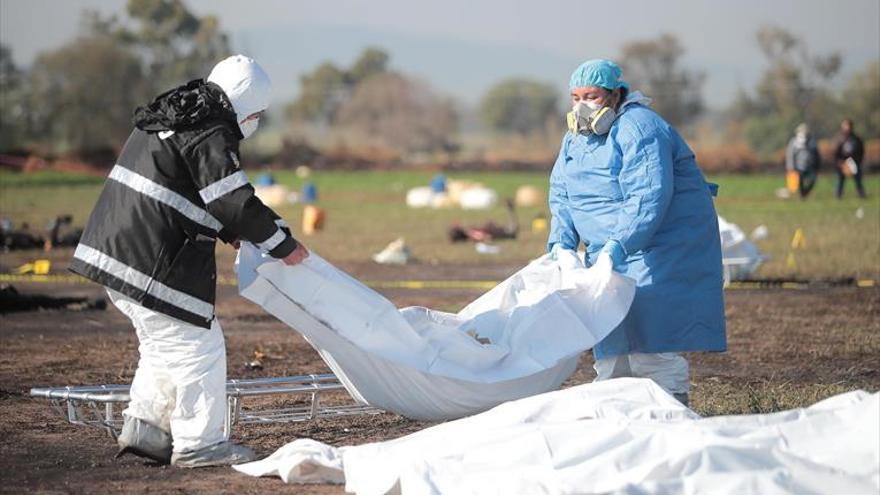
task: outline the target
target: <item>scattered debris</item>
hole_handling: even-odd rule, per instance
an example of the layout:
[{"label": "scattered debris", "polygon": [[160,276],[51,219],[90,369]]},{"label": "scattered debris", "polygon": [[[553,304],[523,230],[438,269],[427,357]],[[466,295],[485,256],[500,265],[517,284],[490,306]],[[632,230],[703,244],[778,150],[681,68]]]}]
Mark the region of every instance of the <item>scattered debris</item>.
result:
[{"label": "scattered debris", "polygon": [[476,251],[481,254],[498,254],[501,250],[500,246],[489,244],[482,242],[478,242],[475,246]]},{"label": "scattered debris", "polygon": [[433,179],[430,186],[422,186],[413,188],[407,191],[406,198],[406,205],[411,208],[431,208],[435,209],[459,206],[464,209],[486,209],[494,206],[497,202],[498,197],[495,191],[476,182],[453,180],[447,180],[444,176],[440,175]]},{"label": "scattered debris", "polygon": [[266,354],[259,349],[255,349],[253,353],[253,359],[245,364],[246,368],[253,370],[263,370],[263,360],[267,357]]},{"label": "scattered debris", "polygon": [[488,337],[484,337],[479,335],[476,330],[471,329],[464,332],[471,337],[479,343],[483,345],[488,345],[492,343]]},{"label": "scattered debris", "polygon": [[106,310],[106,301],[102,298],[91,299],[86,297],[57,297],[41,294],[21,294],[11,285],[0,286],[0,313],[54,309],[65,309],[73,311]]},{"label": "scattered debris", "polygon": [[545,233],[549,227],[549,223],[544,213],[540,213],[534,217],[531,224],[531,229],[532,233],[539,234]]},{"label": "scattered debris", "polygon": [[442,174],[437,174],[432,180],[430,186],[431,190],[436,193],[442,193],[446,192],[446,177]]},{"label": "scattered debris", "polygon": [[73,219],[72,215],[66,214],[58,216],[47,225],[48,237],[44,244],[44,250],[49,251],[54,248],[59,247],[73,247],[77,246],[83,233],[83,228],[73,226]]},{"label": "scattered debris", "polygon": [[323,230],[326,218],[326,214],[323,209],[311,204],[307,204],[303,210],[302,229],[303,234],[307,235],[311,235],[319,231]]},{"label": "scattered debris", "polygon": [[376,263],[383,264],[390,264],[403,265],[408,263],[412,258],[411,252],[409,248],[405,243],[405,239],[401,237],[390,243],[380,252],[374,255],[372,258]]},{"label": "scattered debris", "polygon": [[462,209],[479,209],[481,210],[490,208],[496,204],[498,199],[498,194],[493,190],[482,186],[464,190],[459,197],[459,203]]},{"label": "scattered debris", "polygon": [[264,172],[259,174],[254,181],[254,185],[258,187],[266,187],[271,186],[276,184],[276,181],[273,175],[269,172]]},{"label": "scattered debris", "polygon": [[84,229],[72,226],[73,216],[68,214],[60,214],[47,224],[45,237],[32,231],[29,224],[24,221],[19,229],[15,229],[12,221],[7,218],[0,219],[0,249],[6,251],[36,249],[42,249],[49,251],[56,247],[76,247]]},{"label": "scattered debris", "polygon": [[0,247],[5,251],[36,249],[45,246],[45,239],[41,236],[32,232],[28,223],[22,223],[20,229],[15,229],[11,220],[7,219],[3,219],[0,223]]},{"label": "scattered debris", "polygon": [[448,230],[448,237],[451,242],[456,242],[471,241],[484,243],[504,239],[516,239],[519,231],[519,225],[512,199],[506,199],[506,206],[509,216],[509,224],[505,227],[497,224],[491,220],[480,226],[475,226],[463,227],[457,224],[450,226]]},{"label": "scattered debris", "polygon": [[254,188],[256,196],[266,205],[273,208],[281,207],[289,203],[290,190],[285,186],[278,184],[273,184],[271,185],[256,185]]},{"label": "scattered debris", "polygon": [[19,275],[31,273],[37,275],[45,275],[49,273],[51,269],[51,264],[50,260],[42,259],[38,259],[33,262],[24,264],[15,269],[14,273]]},{"label": "scattered debris", "polygon": [[769,233],[769,229],[765,224],[761,224],[754,229],[749,236],[752,241],[759,241],[767,239]]},{"label": "scattered debris", "polygon": [[301,165],[297,167],[296,166],[295,172],[296,176],[301,179],[308,178],[311,174],[311,168],[305,165]]},{"label": "scattered debris", "polygon": [[318,190],[316,185],[314,182],[308,181],[303,185],[301,198],[303,203],[310,204],[316,203],[318,200]]},{"label": "scattered debris", "polygon": [[420,186],[408,190],[406,196],[406,203],[409,208],[425,208],[431,206],[434,193],[429,186]]},{"label": "scattered debris", "polygon": [[524,185],[517,188],[515,199],[516,205],[520,207],[532,207],[539,206],[544,204],[545,198],[543,191],[535,186],[531,185]]}]

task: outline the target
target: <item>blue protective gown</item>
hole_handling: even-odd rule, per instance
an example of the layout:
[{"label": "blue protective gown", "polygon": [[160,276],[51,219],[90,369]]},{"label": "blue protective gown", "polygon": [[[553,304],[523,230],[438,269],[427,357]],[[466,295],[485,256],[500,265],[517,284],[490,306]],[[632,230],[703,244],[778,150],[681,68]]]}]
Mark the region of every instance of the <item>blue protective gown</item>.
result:
[{"label": "blue protective gown", "polygon": [[633,102],[631,94],[608,134],[587,136],[566,134],[551,174],[549,201],[552,216],[548,250],[558,243],[569,249],[577,249],[580,241],[585,243],[588,260],[593,264],[607,240],[617,240],[627,253],[626,260],[614,269],[638,281],[636,295],[629,314],[614,331],[593,349],[596,359],[637,352],[726,351],[726,340],[723,295],[723,277],[719,228],[710,189],[696,163],[694,153],[674,129],[650,108]]}]

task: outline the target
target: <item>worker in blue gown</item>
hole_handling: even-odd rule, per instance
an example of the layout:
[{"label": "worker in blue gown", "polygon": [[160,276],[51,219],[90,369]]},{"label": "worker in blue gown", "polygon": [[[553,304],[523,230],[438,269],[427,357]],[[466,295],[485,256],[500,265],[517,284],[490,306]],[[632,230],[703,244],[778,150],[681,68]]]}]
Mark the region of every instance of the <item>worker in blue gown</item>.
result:
[{"label": "worker in blue gown", "polygon": [[577,250],[581,241],[586,247],[586,261],[612,263],[614,270],[636,280],[637,287],[633,305],[622,323],[593,349],[598,380],[629,376],[649,378],[687,405],[690,381],[688,363],[680,353],[692,351],[726,351],[726,338],[723,295],[723,275],[719,229],[713,199],[718,187],[707,182],[696,164],[694,153],[671,125],[649,107],[650,100],[640,93],[631,91],[616,63],[606,60],[589,60],[578,67],[569,79],[573,108],[568,115],[568,127],[551,174],[549,200],[552,217],[547,247],[549,252],[559,249]]}]

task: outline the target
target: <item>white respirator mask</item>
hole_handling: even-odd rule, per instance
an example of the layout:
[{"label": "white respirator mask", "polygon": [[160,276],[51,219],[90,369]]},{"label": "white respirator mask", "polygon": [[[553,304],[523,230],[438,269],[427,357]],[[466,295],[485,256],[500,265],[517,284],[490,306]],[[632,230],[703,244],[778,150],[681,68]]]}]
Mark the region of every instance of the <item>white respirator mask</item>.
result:
[{"label": "white respirator mask", "polygon": [[254,118],[238,123],[244,139],[246,139],[254,133],[257,129],[259,125],[259,118]]},{"label": "white respirator mask", "polygon": [[[268,76],[259,64],[252,59],[243,55],[235,55],[225,59],[217,64],[212,70],[207,80],[216,84],[222,88],[232,105],[238,119],[244,118],[268,108],[271,90],[271,82]],[[244,139],[256,132],[259,124],[257,119],[239,121],[239,127]]]},{"label": "white respirator mask", "polygon": [[604,106],[592,101],[585,101],[581,100],[572,107],[572,111],[567,114],[567,119],[568,129],[575,135],[580,134],[587,135],[591,134],[602,135],[607,134],[617,116],[616,112],[613,107]]}]

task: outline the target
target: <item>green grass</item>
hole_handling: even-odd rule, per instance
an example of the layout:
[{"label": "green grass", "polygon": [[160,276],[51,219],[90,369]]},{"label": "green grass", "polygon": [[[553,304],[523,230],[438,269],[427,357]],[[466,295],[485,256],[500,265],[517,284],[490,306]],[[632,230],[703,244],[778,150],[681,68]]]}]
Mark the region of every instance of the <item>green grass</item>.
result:
[{"label": "green grass", "polygon": [[[864,200],[858,198],[851,181],[846,184],[843,200],[834,199],[835,176],[823,175],[809,198],[803,201],[798,198],[782,200],[775,197],[775,190],[782,186],[782,178],[774,176],[726,176],[713,178],[722,185],[716,204],[719,214],[728,220],[738,224],[747,234],[762,223],[768,227],[770,235],[766,240],[756,242],[760,249],[771,257],[758,274],[765,277],[792,277],[815,278],[854,277],[876,279],[880,273],[880,177],[872,176],[866,182],[869,197]],[[798,227],[803,230],[806,242],[805,249],[792,250],[791,241]],[[794,254],[795,267],[786,262],[790,253]],[[856,216],[860,209],[862,218]]]},{"label": "green grass", "polygon": [[[869,199],[861,200],[856,197],[850,182],[844,199],[839,201],[833,198],[834,176],[822,175],[813,195],[806,200],[776,198],[774,192],[784,184],[781,176],[753,176],[727,175],[709,178],[722,186],[716,205],[720,215],[737,224],[747,233],[762,223],[768,227],[770,236],[757,244],[770,258],[757,275],[765,277],[833,278],[840,277],[879,278],[880,269],[880,177],[868,177]],[[501,242],[502,253],[492,256],[477,254],[471,244],[450,244],[445,237],[450,223],[479,224],[491,219],[504,225],[508,217],[501,205],[486,211],[408,209],[404,203],[406,191],[412,187],[428,184],[434,173],[405,170],[376,172],[320,172],[311,177],[319,189],[319,203],[327,212],[326,229],[316,235],[302,238],[307,245],[329,259],[339,261],[359,261],[367,259],[397,237],[404,237],[418,259],[435,263],[479,263],[488,259],[499,261],[524,261],[541,254],[547,235],[530,231],[531,219],[545,211],[544,207],[522,208],[517,211],[523,231],[519,240]],[[92,208],[103,183],[102,179],[50,172],[23,174],[1,172],[0,177],[0,215],[41,228],[54,215],[63,212],[73,214],[77,223],[82,224]],[[450,178],[477,181],[497,190],[501,197],[512,196],[520,185],[531,184],[545,190],[547,186],[547,173],[449,173]],[[803,228],[807,248],[795,252],[796,267],[787,263],[792,236],[797,228]],[[298,231],[303,206],[291,205],[277,209]],[[304,181],[288,172],[278,172],[275,179],[297,191]],[[863,214],[861,219],[855,215],[860,208]]]},{"label": "green grass", "polygon": [[100,185],[104,183],[105,177],[100,177],[49,170],[38,171],[40,172],[28,173],[14,173],[6,171],[0,172],[0,190],[4,190],[8,188],[23,187],[54,186],[71,186]]},{"label": "green grass", "polygon": [[794,383],[781,380],[769,379],[748,383],[717,382],[705,381],[694,386],[691,391],[691,408],[703,417],[711,416],[741,414],[763,414],[803,407],[807,407],[820,401],[839,394],[862,388],[851,384],[840,383],[830,384],[816,383],[812,384]]}]

